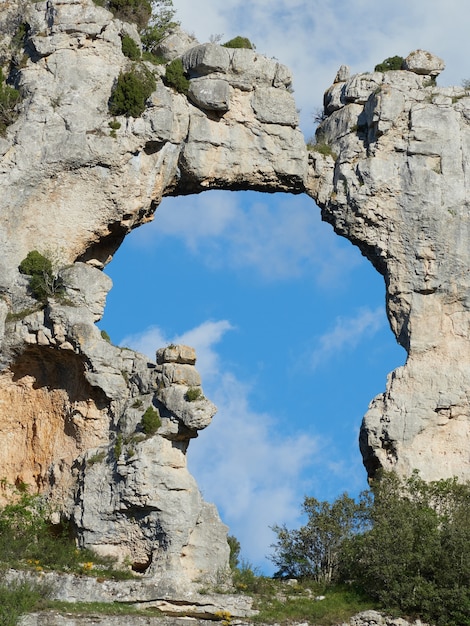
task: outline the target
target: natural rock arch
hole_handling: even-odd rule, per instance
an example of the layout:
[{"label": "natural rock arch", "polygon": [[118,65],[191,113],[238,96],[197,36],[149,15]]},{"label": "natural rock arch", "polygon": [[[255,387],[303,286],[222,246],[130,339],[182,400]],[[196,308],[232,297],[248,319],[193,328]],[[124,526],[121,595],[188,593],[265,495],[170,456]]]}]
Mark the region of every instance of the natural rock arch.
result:
[{"label": "natural rock arch", "polygon": [[[185,391],[200,384],[193,351],[177,346],[159,351],[157,363],[106,343],[96,327],[110,282],[101,271],[130,230],[149,220],[164,195],[195,193],[209,188],[248,189],[310,194],[337,232],[355,243],[386,279],[388,316],[396,337],[409,353],[408,362],[391,375],[385,393],[375,399],[363,423],[360,446],[370,475],[380,466],[407,474],[416,467],[427,480],[453,475],[468,479],[470,468],[468,329],[468,184],[470,99],[463,88],[437,88],[432,79],[443,67],[439,59],[419,51],[409,56],[405,70],[349,77],[344,67],[325,97],[326,118],[319,129],[319,149],[307,150],[297,120],[288,68],[251,50],[230,50],[211,44],[191,47],[182,58],[191,80],[189,98],[170,90],[160,79],[141,118],[122,118],[118,132],[111,132],[108,102],[114,82],[130,62],[121,52],[122,34],[139,39],[135,30],[89,0],[57,1],[55,23],[48,28],[45,2],[21,7],[30,26],[27,43],[29,59],[15,74],[23,95],[19,118],[0,140],[2,202],[0,285],[4,295],[0,303],[1,334],[0,426],[9,442],[2,473],[10,481],[24,480],[50,490],[65,515],[73,518],[82,544],[129,556],[136,569],[151,574],[163,589],[215,573],[228,559],[225,531],[213,507],[204,503],[184,464],[188,440],[209,423],[215,408],[207,399],[189,403]],[[17,270],[22,259],[34,248],[57,255],[66,294],[40,307],[28,292],[28,279]],[[162,424],[156,436],[146,436],[141,417],[149,406],[159,410]],[[2,30],[10,34],[7,23],[20,4],[11,3],[0,18]],[[61,363],[81,381],[62,385]],[[7,35],[1,52],[5,60],[9,53]],[[51,429],[37,429],[38,415]],[[29,354],[35,365],[28,371]]]}]

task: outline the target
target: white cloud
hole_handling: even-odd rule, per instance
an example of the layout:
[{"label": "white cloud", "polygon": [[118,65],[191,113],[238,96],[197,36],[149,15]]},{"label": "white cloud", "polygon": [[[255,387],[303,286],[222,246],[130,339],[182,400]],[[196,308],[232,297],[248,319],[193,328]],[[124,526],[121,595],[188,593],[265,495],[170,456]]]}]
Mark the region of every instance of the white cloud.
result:
[{"label": "white cloud", "polygon": [[470,5],[467,0],[450,0],[445,3],[435,0],[382,0],[359,0],[347,3],[335,0],[253,0],[248,3],[235,0],[174,0],[174,4],[183,26],[189,31],[193,31],[200,41],[207,41],[211,34],[224,33],[224,41],[238,34],[250,37],[260,52],[277,58],[291,68],[294,74],[295,99],[301,110],[302,126],[308,136],[312,127],[311,113],[321,105],[323,92],[331,83],[340,64],[349,64],[353,72],[368,71],[385,58],[396,54],[405,56],[414,49],[423,48],[443,57],[449,68],[439,82],[460,84],[460,79],[468,77],[467,61],[470,51],[470,40],[467,33]]},{"label": "white cloud", "polygon": [[218,406],[219,410],[210,427],[200,435],[200,439],[191,443],[188,455],[188,464],[199,483],[207,500],[216,502],[223,520],[240,541],[245,558],[256,565],[266,565],[265,558],[268,554],[273,537],[269,527],[275,523],[294,525],[299,521],[300,504],[307,489],[306,475],[313,464],[320,447],[319,439],[306,432],[294,434],[289,437],[282,437],[275,432],[280,429],[272,416],[255,412],[249,405],[249,388],[229,373],[221,376],[216,385],[211,385],[210,397]]},{"label": "white cloud", "polygon": [[134,236],[134,245],[154,246],[160,237],[169,236],[182,240],[190,253],[198,257],[210,269],[252,270],[265,281],[279,281],[307,275],[312,276],[318,283],[329,286],[334,285],[362,262],[362,257],[353,247],[336,236],[330,226],[321,222],[319,209],[309,197],[284,194],[268,195],[251,192],[239,193],[224,191],[213,191],[196,196],[165,199],[158,210],[153,224],[136,232]]},{"label": "white cloud", "polygon": [[[269,526],[280,522],[292,527],[300,525],[300,506],[306,494],[323,489],[331,476],[335,481],[340,472],[345,489],[355,489],[363,474],[356,454],[337,450],[334,443],[315,435],[309,427],[304,425],[302,431],[296,431],[294,422],[292,434],[286,436],[281,434],[282,428],[275,416],[255,411],[250,405],[250,386],[237,379],[221,362],[216,347],[227,331],[233,328],[227,320],[206,322],[177,337],[168,337],[157,327],[150,328],[140,334],[126,337],[121,343],[152,356],[156,348],[171,342],[192,345],[197,349],[199,370],[202,376],[205,394],[218,406],[218,411],[210,426],[191,442],[188,452],[188,467],[196,479],[206,500],[215,503],[223,520],[242,544],[242,556],[255,566],[259,566],[266,572],[272,571],[272,566],[266,558],[275,538]],[[348,463],[346,481],[343,476]]]},{"label": "white cloud", "polygon": [[383,306],[371,311],[369,308],[361,309],[355,317],[346,318],[338,317],[332,330],[328,331],[318,338],[317,343],[317,347],[313,352],[311,359],[311,364],[315,368],[347,349],[352,350],[362,341],[366,338],[369,339],[385,325],[386,318]]}]

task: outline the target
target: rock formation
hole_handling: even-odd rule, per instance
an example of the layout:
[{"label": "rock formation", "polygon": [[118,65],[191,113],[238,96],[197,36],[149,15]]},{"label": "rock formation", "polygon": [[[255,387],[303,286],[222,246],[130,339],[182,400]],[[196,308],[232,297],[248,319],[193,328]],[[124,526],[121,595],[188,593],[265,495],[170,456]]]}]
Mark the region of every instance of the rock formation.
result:
[{"label": "rock formation", "polygon": [[[216,408],[203,395],[192,349],[173,345],[158,351],[156,362],[105,341],[95,324],[101,317],[110,282],[102,270],[130,230],[151,220],[162,197],[219,188],[309,193],[322,208],[323,218],[359,247],[386,279],[388,316],[398,340],[410,353],[406,365],[391,374],[384,394],[374,400],[364,420],[360,445],[370,475],[380,466],[406,473],[417,467],[429,479],[453,475],[469,479],[469,332],[467,218],[470,99],[463,88],[438,89],[433,82],[443,63],[421,50],[408,57],[404,70],[353,76],[343,67],[325,97],[326,118],[318,130],[318,145],[307,150],[299,128],[288,68],[251,50],[199,43],[175,33],[167,42],[167,59],[180,56],[190,84],[187,97],[164,84],[165,67],[144,64],[157,83],[141,117],[110,117],[109,100],[120,74],[133,66],[120,47],[124,35],[140,43],[136,30],[90,0],[57,0],[52,15],[45,2],[11,1],[2,8],[0,62],[22,94],[17,117],[0,139],[1,244],[0,273],[0,449],[2,485],[28,483],[55,502],[61,514],[72,521],[80,544],[125,559],[152,579],[163,594],[203,577],[214,578],[228,563],[227,533],[214,507],[204,502],[185,465],[189,440],[210,423]],[[30,278],[18,270],[21,263],[33,249],[53,260],[54,287],[42,302],[32,292]],[[21,24],[28,24],[23,41],[14,36]]]},{"label": "rock formation", "polygon": [[426,52],[416,51],[405,60],[404,70],[358,75],[349,78],[343,73],[325,94],[325,112],[327,117],[318,130],[318,140],[329,147],[334,156],[311,155],[314,174],[309,183],[310,192],[321,206],[323,219],[331,223],[336,231],[356,244],[385,279],[387,312],[392,329],[398,341],[408,352],[407,363],[389,375],[386,392],[374,399],[363,421],[360,443],[365,465],[371,476],[380,466],[407,475],[417,468],[426,481],[453,476],[466,480],[470,479],[469,333],[470,313],[468,296],[470,275],[468,254],[469,226],[470,95],[464,88],[438,88],[434,79],[444,67],[443,61]]},{"label": "rock formation", "polygon": [[[11,64],[10,78],[22,93],[19,115],[0,140],[2,201],[0,280],[1,361],[0,396],[1,484],[27,484],[50,497],[63,515],[72,521],[80,545],[116,556],[152,578],[162,594],[187,587],[191,581],[215,578],[228,564],[227,531],[213,506],[204,502],[196,484],[186,469],[186,452],[190,439],[209,424],[216,409],[203,395],[192,348],[171,346],[158,351],[155,363],[132,351],[112,346],[94,324],[100,319],[111,280],[101,271],[130,230],[150,220],[164,194],[185,194],[218,187],[302,191],[308,158],[297,122],[296,106],[289,91],[291,76],[285,67],[250,50],[231,50],[210,44],[202,45],[178,34],[168,56],[189,46],[182,60],[190,79],[189,98],[164,85],[161,77],[166,67],[144,64],[156,79],[156,87],[141,118],[110,116],[109,99],[119,75],[135,65],[123,54],[121,40],[126,35],[141,44],[136,30],[90,0],[62,0],[53,3],[53,15],[45,2],[10,2],[0,17],[2,65]],[[33,250],[52,260],[52,284],[46,301],[39,301],[31,288],[31,277],[19,271],[20,263]],[[150,433],[144,423],[147,414],[159,423]],[[14,37],[26,23],[26,37],[20,46]]]}]

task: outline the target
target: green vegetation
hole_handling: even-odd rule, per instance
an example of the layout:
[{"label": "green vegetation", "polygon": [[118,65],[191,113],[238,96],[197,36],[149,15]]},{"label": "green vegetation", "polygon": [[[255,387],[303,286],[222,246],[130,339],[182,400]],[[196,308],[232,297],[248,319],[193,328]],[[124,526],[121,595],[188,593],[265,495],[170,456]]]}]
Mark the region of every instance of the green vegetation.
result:
[{"label": "green vegetation", "polygon": [[120,457],[122,453],[123,447],[123,438],[122,434],[118,433],[116,437],[114,447],[114,456],[117,461]]},{"label": "green vegetation", "polygon": [[124,115],[128,117],[139,117],[145,109],[145,104],[147,99],[156,88],[156,84],[154,76],[143,66],[137,66],[126,72],[120,73],[117,83],[111,96],[109,110],[112,115]]},{"label": "green vegetation", "polygon": [[43,585],[26,582],[0,583],[0,626],[16,626],[21,615],[35,610],[39,610],[45,606],[48,593],[48,589]]},{"label": "green vegetation", "polygon": [[101,336],[106,342],[111,343],[111,339],[109,335],[106,330],[102,329],[100,335],[101,333]]},{"label": "green vegetation", "polygon": [[170,29],[178,25],[178,22],[174,20],[175,14],[172,0],[94,0],[95,4],[102,6],[112,11],[116,18],[136,24],[140,35],[144,51],[148,53],[152,54],[159,43]]},{"label": "green vegetation", "polygon": [[240,551],[241,549],[240,543],[236,537],[232,535],[227,536],[227,541],[230,549],[229,564],[231,570],[236,570],[239,564]]},{"label": "green vegetation", "polygon": [[165,84],[173,88],[180,93],[187,95],[189,87],[189,81],[186,77],[181,58],[176,58],[167,65],[164,80]]},{"label": "green vegetation", "polygon": [[203,399],[203,395],[201,389],[198,387],[190,387],[185,394],[185,398],[188,402],[192,402]]},{"label": "green vegetation", "polygon": [[152,15],[152,2],[149,0],[95,0],[95,3],[108,9],[119,19],[133,23],[135,23],[140,30],[146,27]]},{"label": "green vegetation", "polygon": [[27,485],[18,487],[13,494],[13,501],[0,510],[0,568],[26,569],[35,571],[52,570],[116,578],[129,577],[129,571],[112,570],[112,560],[99,557],[94,552],[85,549],[77,550],[69,525],[65,523],[53,525],[48,521],[53,511],[42,497],[29,495]]},{"label": "green vegetation", "polygon": [[308,523],[299,529],[290,531],[284,526],[274,526],[277,538],[272,559],[279,568],[279,575],[295,575],[302,579],[312,576],[328,590],[331,585],[347,584],[352,592],[360,595],[366,592],[371,601],[387,611],[413,616],[440,626],[470,626],[470,485],[458,484],[455,479],[426,483],[415,474],[407,480],[402,480],[393,474],[384,474],[373,485],[371,490],[363,493],[358,503],[344,495],[331,504],[306,498],[303,511],[308,515]]},{"label": "green vegetation", "polygon": [[154,0],[153,5],[153,16],[149,25],[140,33],[144,52],[154,55],[158,45],[166,35],[170,29],[174,28],[180,23],[174,20],[175,14],[172,0]]},{"label": "green vegetation", "polygon": [[32,294],[38,301],[45,302],[50,296],[60,296],[63,292],[63,284],[53,263],[49,255],[44,255],[35,250],[29,252],[19,265],[19,272],[29,276],[29,287]]},{"label": "green vegetation", "polygon": [[17,119],[16,106],[20,100],[20,92],[16,89],[6,84],[2,69],[0,67],[0,136],[4,135],[7,127]]},{"label": "green vegetation", "polygon": [[30,25],[22,21],[19,25],[14,36],[13,37],[11,42],[13,47],[18,49],[23,47],[30,30]]},{"label": "green vegetation", "polygon": [[159,411],[155,409],[151,406],[149,406],[144,413],[142,417],[141,423],[143,432],[148,436],[152,436],[157,432],[161,425],[161,421]]},{"label": "green vegetation", "polygon": [[101,463],[106,457],[107,455],[106,451],[102,450],[90,457],[87,461],[88,465],[93,465],[97,463]]},{"label": "green vegetation", "polygon": [[327,584],[338,579],[338,572],[341,561],[341,548],[344,541],[357,533],[361,527],[361,515],[363,507],[344,493],[331,504],[325,501],[321,502],[312,497],[306,497],[303,504],[303,512],[308,518],[307,524],[299,529],[290,531],[285,526],[274,526],[273,530],[277,536],[277,542],[274,546],[274,553],[270,558],[278,568],[277,576],[296,578],[308,578],[320,583]]},{"label": "green vegetation", "polygon": [[383,62],[375,66],[374,71],[379,72],[385,72],[393,70],[401,70],[404,61],[403,57],[397,55],[395,56],[386,58]]},{"label": "green vegetation", "polygon": [[247,37],[237,36],[221,45],[225,47],[230,48],[236,48],[255,49],[255,47]]},{"label": "green vegetation", "polygon": [[324,141],[317,142],[307,142],[307,149],[311,151],[318,152],[323,155],[332,157],[336,161],[338,157],[329,144]]},{"label": "green vegetation", "polygon": [[125,56],[134,61],[140,60],[141,56],[141,52],[139,47],[132,37],[128,35],[124,35],[122,38],[121,45],[122,51]]}]

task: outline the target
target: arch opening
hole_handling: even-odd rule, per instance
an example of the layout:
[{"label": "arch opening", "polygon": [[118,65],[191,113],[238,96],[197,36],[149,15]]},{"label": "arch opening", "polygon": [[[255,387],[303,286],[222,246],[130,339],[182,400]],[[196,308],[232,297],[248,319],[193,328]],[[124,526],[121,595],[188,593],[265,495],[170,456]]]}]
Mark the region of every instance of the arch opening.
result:
[{"label": "arch opening", "polygon": [[353,245],[334,234],[331,228],[320,220],[319,212],[308,196],[213,191],[194,196],[165,199],[156,213],[154,222],[129,234],[106,271],[114,281],[101,325],[115,342],[145,353],[153,359],[157,348],[169,343],[188,343],[196,348],[204,392],[220,409],[213,422],[189,448],[188,464],[207,500],[215,502],[223,519],[240,541],[250,561],[269,568],[264,559],[271,541],[270,524],[296,521],[301,498],[307,493],[329,500],[345,490],[355,494],[367,485],[357,440],[360,423],[371,399],[385,389],[386,374],[404,362],[404,352],[396,343],[386,318],[383,279]]}]

